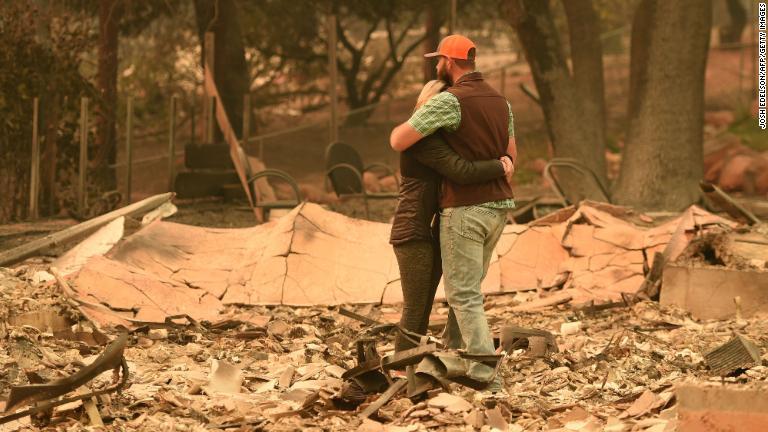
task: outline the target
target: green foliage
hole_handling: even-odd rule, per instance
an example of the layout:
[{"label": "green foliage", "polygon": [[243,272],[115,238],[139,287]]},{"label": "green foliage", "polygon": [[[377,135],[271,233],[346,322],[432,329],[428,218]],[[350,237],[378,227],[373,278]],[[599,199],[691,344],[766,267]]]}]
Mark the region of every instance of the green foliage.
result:
[{"label": "green foliage", "polygon": [[765,131],[759,128],[757,119],[747,112],[737,114],[737,120],[729,128],[729,132],[739,136],[745,145],[757,151],[764,152],[768,152],[768,137],[766,137]]},{"label": "green foliage", "polygon": [[[67,100],[70,106],[76,104],[79,96],[91,89],[79,73],[80,60],[78,54],[84,50],[89,41],[75,17],[65,14],[57,14],[54,18],[46,8],[38,9],[35,2],[28,0],[20,0],[12,2],[0,2],[0,65],[0,127],[0,196],[4,197],[0,206],[0,222],[17,219],[23,216],[29,190],[28,179],[30,156],[33,100],[36,96],[41,98],[41,106]],[[66,152],[71,143],[56,141],[61,152]],[[66,135],[66,128],[63,128],[59,138]],[[65,124],[68,120],[64,114],[60,118]]]}]

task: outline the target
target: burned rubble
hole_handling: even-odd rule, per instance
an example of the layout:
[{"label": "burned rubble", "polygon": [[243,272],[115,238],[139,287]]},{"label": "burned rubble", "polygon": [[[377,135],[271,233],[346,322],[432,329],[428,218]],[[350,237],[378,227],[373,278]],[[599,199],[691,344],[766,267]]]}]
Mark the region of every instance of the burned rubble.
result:
[{"label": "burned rubble", "polygon": [[[768,274],[748,253],[764,236],[759,226],[743,230],[730,221],[694,208],[678,218],[638,227],[626,221],[647,218],[618,208],[583,205],[526,225],[509,225],[496,259],[497,285],[486,287],[486,310],[499,348],[496,355],[477,360],[496,366],[509,397],[482,399],[461,367],[468,354],[444,349],[438,334],[449,310],[439,300],[433,308],[429,335],[407,334],[417,347],[395,355],[393,337],[398,331],[399,303],[385,292],[394,285],[387,273],[374,269],[382,283],[371,301],[318,301],[308,305],[225,301],[229,288],[215,295],[202,272],[194,273],[189,266],[169,267],[164,278],[136,262],[155,263],[157,271],[167,265],[143,247],[148,233],[168,234],[160,220],[106,247],[88,248],[88,240],[111,238],[103,232],[81,243],[77,260],[33,258],[11,269],[0,269],[0,403],[3,407],[0,430],[90,430],[101,427],[120,430],[338,430],[385,431],[451,430],[554,431],[691,431],[703,418],[766,415],[758,404],[711,406],[702,395],[724,390],[735,400],[762,390],[768,377],[767,324],[761,317],[765,305],[752,305],[748,290],[730,298],[723,317],[698,317],[687,304],[665,301],[665,291],[676,283],[667,276],[667,269],[732,265],[734,271]],[[294,218],[284,218],[271,225],[288,243],[270,257],[283,260],[317,246],[313,241],[341,241],[345,237],[333,234],[333,215],[298,211]],[[515,248],[525,244],[524,233],[540,236],[543,229],[557,233],[566,256],[546,268],[543,251],[532,264],[519,261]],[[610,291],[616,282],[587,274],[594,261],[640,267],[632,271],[633,289]],[[641,295],[653,263],[646,256],[659,252],[668,261],[663,273],[660,303]],[[511,289],[512,275],[523,264],[560,282]],[[152,298],[144,280],[194,292],[195,296]],[[95,294],[100,279],[83,279],[87,270],[119,285],[99,289],[121,290],[120,304]],[[326,276],[334,282],[362,283],[363,277],[344,279],[344,267],[336,263]],[[181,246],[172,256],[186,263],[207,261]],[[124,286],[134,286],[143,298],[127,296]],[[197,298],[194,308],[179,300]],[[128,263],[118,274],[105,271]],[[621,258],[637,252],[639,260]],[[236,290],[259,287],[243,283]],[[273,235],[261,232],[255,239]]]}]

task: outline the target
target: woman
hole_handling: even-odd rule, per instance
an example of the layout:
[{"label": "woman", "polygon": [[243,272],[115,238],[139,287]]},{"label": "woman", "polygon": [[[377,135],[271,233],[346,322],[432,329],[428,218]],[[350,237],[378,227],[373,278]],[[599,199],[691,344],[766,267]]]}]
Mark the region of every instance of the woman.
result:
[{"label": "woman", "polygon": [[[417,334],[426,334],[430,314],[436,290],[442,274],[438,221],[437,217],[440,185],[443,176],[459,184],[479,183],[505,176],[505,166],[511,166],[511,162],[496,160],[470,161],[461,158],[440,135],[440,131],[422,139],[406,151],[401,152],[400,161],[401,182],[397,207],[395,212],[390,240],[399,264],[404,303],[400,326]],[[447,86],[444,81],[434,80],[427,83],[422,90],[416,105],[416,110],[433,96],[444,90]],[[412,343],[398,333],[395,343],[395,350],[399,351],[413,347]]]}]

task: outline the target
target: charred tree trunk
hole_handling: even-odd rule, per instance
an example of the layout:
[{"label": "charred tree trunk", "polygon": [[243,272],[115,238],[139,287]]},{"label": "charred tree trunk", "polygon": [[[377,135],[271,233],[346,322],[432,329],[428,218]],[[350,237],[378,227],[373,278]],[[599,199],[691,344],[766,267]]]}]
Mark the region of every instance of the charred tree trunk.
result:
[{"label": "charred tree trunk", "polygon": [[[214,79],[230,122],[236,134],[240,137],[243,123],[243,107],[244,95],[250,91],[250,84],[240,23],[238,16],[239,12],[234,0],[194,0],[197,25],[201,47],[201,65],[205,63],[205,53],[204,41],[207,30],[213,32],[215,36],[214,49]],[[216,141],[223,139],[221,132],[217,127]]]},{"label": "charred tree trunk", "polygon": [[516,32],[530,67],[537,88],[549,135],[555,156],[575,158],[593,170],[601,180],[605,180],[604,129],[605,110],[602,77],[602,49],[599,37],[599,22],[590,0],[564,0],[570,29],[573,61],[573,74],[569,69],[548,1],[532,0],[503,0],[501,7],[502,14]]},{"label": "charred tree trunk", "polygon": [[122,0],[99,0],[99,9],[98,65],[96,83],[100,98],[97,104],[95,119],[96,129],[95,144],[96,148],[92,163],[94,182],[98,184],[101,190],[116,190],[116,176],[114,168],[108,166],[116,162],[116,128],[117,82],[119,27],[122,12]]},{"label": "charred tree trunk", "polygon": [[703,175],[703,149],[702,145],[703,123],[704,78],[712,17],[711,0],[682,0],[671,2],[656,0],[642,0],[635,15],[632,34],[630,93],[628,112],[629,122],[620,175],[614,196],[618,202],[642,209],[663,210],[679,210],[697,201],[700,195],[698,184]]}]

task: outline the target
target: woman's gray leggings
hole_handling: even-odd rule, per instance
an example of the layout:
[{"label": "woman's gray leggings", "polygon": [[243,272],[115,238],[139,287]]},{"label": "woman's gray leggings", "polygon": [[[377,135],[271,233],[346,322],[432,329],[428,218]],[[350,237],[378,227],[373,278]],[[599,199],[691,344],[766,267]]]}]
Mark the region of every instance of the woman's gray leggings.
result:
[{"label": "woman's gray leggings", "polygon": [[[442,268],[439,242],[433,241],[413,240],[393,247],[399,266],[404,302],[400,325],[406,329],[421,334],[426,334],[430,315],[435,295],[442,273]],[[411,348],[415,346],[398,333],[395,340],[395,350],[399,351]]]}]

